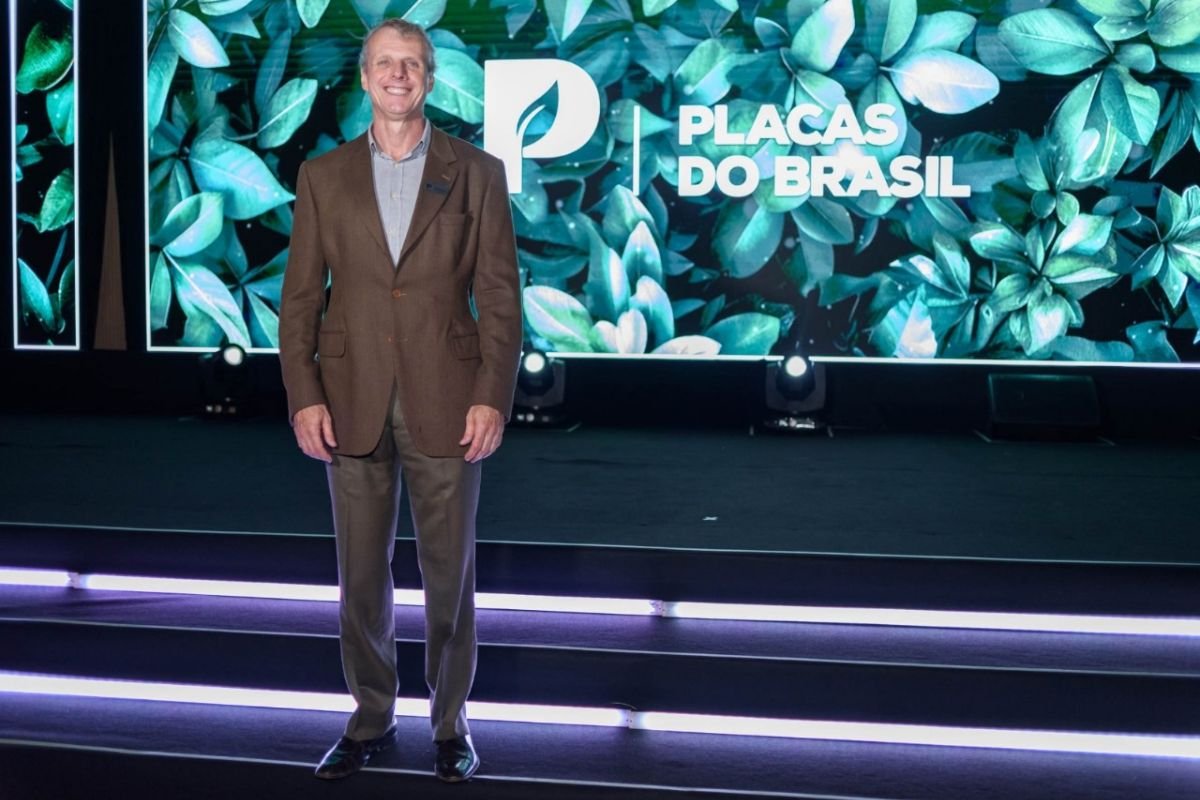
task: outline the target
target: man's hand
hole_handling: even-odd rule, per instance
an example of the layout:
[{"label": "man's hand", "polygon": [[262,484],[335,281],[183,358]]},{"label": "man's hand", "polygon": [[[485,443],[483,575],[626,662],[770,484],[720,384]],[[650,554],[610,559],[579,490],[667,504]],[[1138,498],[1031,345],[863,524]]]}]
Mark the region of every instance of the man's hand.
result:
[{"label": "man's hand", "polygon": [[336,447],[337,443],[334,437],[332,418],[325,403],[304,407],[295,413],[293,420],[293,427],[297,442],[301,450],[308,456],[328,463],[332,461],[332,456],[327,447]]},{"label": "man's hand", "polygon": [[492,455],[499,447],[503,436],[504,420],[502,413],[498,410],[486,405],[473,405],[468,410],[464,435],[458,445],[471,445],[464,456],[465,461],[473,463]]}]

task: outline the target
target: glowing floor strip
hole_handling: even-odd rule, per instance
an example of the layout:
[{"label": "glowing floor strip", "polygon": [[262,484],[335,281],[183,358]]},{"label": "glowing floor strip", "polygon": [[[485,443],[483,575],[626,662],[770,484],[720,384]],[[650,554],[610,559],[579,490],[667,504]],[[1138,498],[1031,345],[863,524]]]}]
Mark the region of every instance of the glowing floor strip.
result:
[{"label": "glowing floor strip", "polygon": [[[648,616],[677,618],[854,625],[865,625],[1121,635],[1149,635],[1200,637],[1200,619],[1190,618],[980,612],[912,609],[757,605],[658,601],[646,599],[632,599],[479,593],[475,602],[482,609]],[[296,584],[182,579],[98,574],[82,575],[41,570],[0,569],[0,585],[51,586],[71,586],[82,589],[334,602],[340,597],[337,587]],[[396,604],[411,606],[423,605],[421,590],[396,589]]]},{"label": "glowing floor strip", "polygon": [[664,604],[664,615],[684,618],[771,621],[804,623],[849,624],[999,630],[1137,635],[1200,636],[1200,619],[1188,618],[1047,614],[810,606],[782,606],[680,602]]},{"label": "glowing floor strip", "polygon": [[[354,700],[348,695],[325,693],[97,679],[0,671],[0,692],[23,694],[190,703],[209,705],[342,712],[348,713],[354,710]],[[613,709],[522,704],[485,703],[468,703],[468,716],[479,720],[615,727],[627,727],[629,713],[622,709]],[[398,698],[396,712],[397,716],[425,718],[429,715],[428,699]]]},{"label": "glowing floor strip", "polygon": [[[613,727],[624,727],[639,730],[883,743],[1200,759],[1200,737],[999,729],[778,719],[628,711],[621,709],[490,703],[469,703],[468,716],[478,720]],[[8,672],[0,672],[0,692],[23,694],[190,703],[213,705],[342,712],[353,711],[351,697],[337,694],[108,680]],[[428,715],[428,700],[401,697],[396,708],[399,716],[424,717]]]}]

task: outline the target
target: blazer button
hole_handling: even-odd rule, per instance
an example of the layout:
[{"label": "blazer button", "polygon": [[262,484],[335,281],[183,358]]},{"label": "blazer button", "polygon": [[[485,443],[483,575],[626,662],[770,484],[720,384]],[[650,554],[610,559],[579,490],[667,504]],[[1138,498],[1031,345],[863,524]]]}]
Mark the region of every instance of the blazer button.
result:
[{"label": "blazer button", "polygon": [[394,340],[393,336],[387,336],[385,340],[389,343],[393,343],[395,341]]},{"label": "blazer button", "polygon": [[398,298],[403,297],[405,293],[397,289],[393,289],[391,294],[394,298]]}]

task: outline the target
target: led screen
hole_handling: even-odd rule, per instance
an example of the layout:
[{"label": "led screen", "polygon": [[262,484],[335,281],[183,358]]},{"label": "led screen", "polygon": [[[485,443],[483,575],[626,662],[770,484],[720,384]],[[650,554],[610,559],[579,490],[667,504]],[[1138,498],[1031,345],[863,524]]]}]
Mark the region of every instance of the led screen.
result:
[{"label": "led screen", "polygon": [[494,153],[506,163],[519,248],[528,347],[561,353],[758,357],[790,353],[853,358],[1171,363],[1197,361],[1200,296],[1200,189],[1192,185],[1200,131],[1200,0],[1086,0],[1082,2],[865,0],[392,0],[202,0],[194,4],[147,4],[148,320],[153,348],[209,347],[228,341],[269,351],[277,345],[277,313],[297,165],[365,132],[371,109],[358,84],[357,57],[364,32],[385,16],[402,16],[426,27],[437,49],[436,84],[427,111],[435,124]]},{"label": "led screen", "polygon": [[72,0],[12,0],[10,7],[12,74],[11,100],[15,126],[12,157],[13,229],[14,344],[18,349],[79,348],[76,267],[76,117],[74,15]]}]

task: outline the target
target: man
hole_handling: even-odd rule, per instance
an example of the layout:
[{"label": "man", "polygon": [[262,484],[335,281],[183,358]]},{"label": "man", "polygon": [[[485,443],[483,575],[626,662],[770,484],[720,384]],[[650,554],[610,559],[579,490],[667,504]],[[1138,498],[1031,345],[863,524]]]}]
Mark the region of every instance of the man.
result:
[{"label": "man", "polygon": [[292,424],[301,451],[327,463],[338,558],[342,665],[348,687],[357,704],[344,733],[315,770],[318,778],[339,778],[354,773],[395,740],[394,709],[398,688],[391,570],[401,479],[407,482],[425,598],[427,682],[430,690],[436,776],[448,782],[467,780],[479,766],[464,710],[476,667],[474,544],[481,462],[499,447],[512,402],[522,336],[518,271],[505,175],[501,161],[430,126],[423,105],[434,84],[434,47],[420,26],[391,18],[367,33],[360,57],[361,84],[372,102],[373,120],[366,134],[302,165],[297,180],[293,231],[280,308],[280,353]]}]

